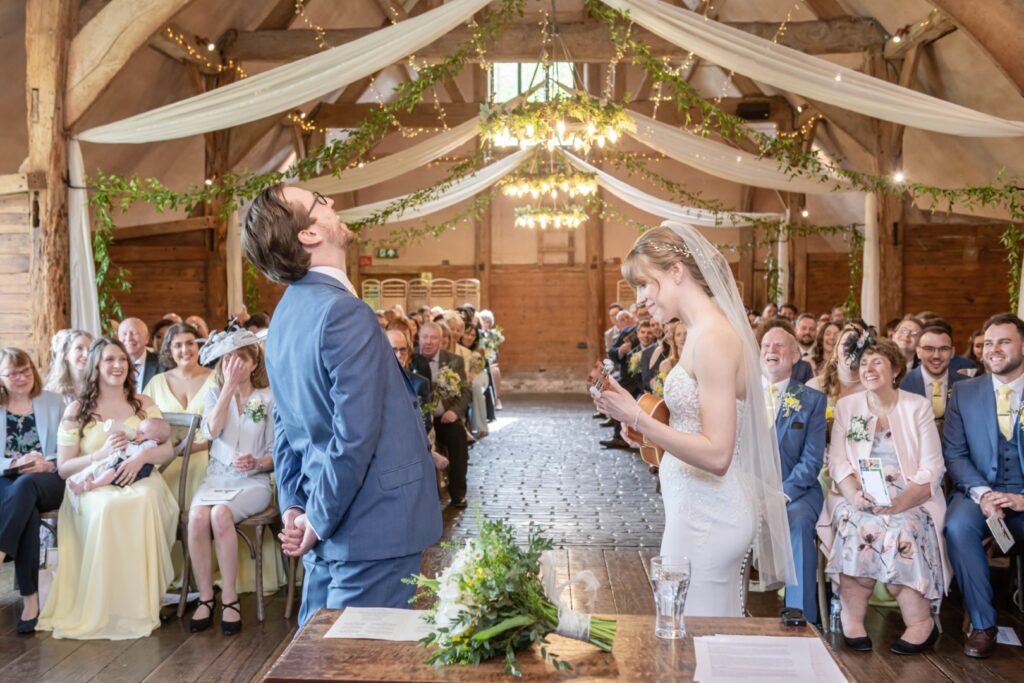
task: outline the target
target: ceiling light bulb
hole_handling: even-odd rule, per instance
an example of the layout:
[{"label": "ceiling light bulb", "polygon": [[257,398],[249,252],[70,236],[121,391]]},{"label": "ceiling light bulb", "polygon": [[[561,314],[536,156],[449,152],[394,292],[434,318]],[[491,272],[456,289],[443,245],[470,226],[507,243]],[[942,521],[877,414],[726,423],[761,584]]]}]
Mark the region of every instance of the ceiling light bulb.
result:
[{"label": "ceiling light bulb", "polygon": [[892,36],[892,42],[897,44],[902,42],[902,38],[899,34]]},{"label": "ceiling light bulb", "polygon": [[897,183],[903,183],[905,179],[905,174],[901,171],[897,171],[893,176],[893,180]]},{"label": "ceiling light bulb", "polygon": [[809,212],[807,209],[803,209],[801,212],[801,217],[805,218],[809,217]]},{"label": "ceiling light bulb", "polygon": [[835,76],[834,80],[839,83],[842,79],[842,75],[841,73],[837,73]]},{"label": "ceiling light bulb", "polygon": [[211,43],[208,43],[206,47],[209,52],[213,52],[216,48],[216,46],[214,43],[210,42]]}]

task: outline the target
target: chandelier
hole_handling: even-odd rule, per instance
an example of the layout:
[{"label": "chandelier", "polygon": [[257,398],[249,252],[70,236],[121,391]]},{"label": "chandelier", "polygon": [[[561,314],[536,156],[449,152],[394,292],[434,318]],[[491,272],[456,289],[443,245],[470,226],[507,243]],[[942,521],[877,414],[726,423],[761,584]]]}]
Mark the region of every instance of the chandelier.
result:
[{"label": "chandelier", "polygon": [[571,198],[591,196],[597,192],[597,178],[595,174],[558,171],[560,172],[536,174],[518,174],[509,176],[501,181],[500,186],[505,195],[514,198],[520,198],[528,196],[537,199],[544,195],[548,196],[553,201],[558,199],[561,194]]},{"label": "chandelier", "polygon": [[537,207],[532,206],[520,207],[515,210],[516,217],[515,222],[516,227],[545,230],[549,228],[558,229],[564,228],[569,229],[576,229],[588,219],[587,215],[583,207],[576,205],[569,205],[561,208]]},{"label": "chandelier", "polygon": [[525,149],[541,146],[553,151],[556,147],[569,148],[587,153],[594,147],[603,148],[608,144],[615,144],[627,131],[635,131],[635,122],[620,106],[583,94],[570,96],[557,96],[549,102],[524,102],[510,108],[485,109],[482,113],[482,137],[498,147],[518,147]]}]

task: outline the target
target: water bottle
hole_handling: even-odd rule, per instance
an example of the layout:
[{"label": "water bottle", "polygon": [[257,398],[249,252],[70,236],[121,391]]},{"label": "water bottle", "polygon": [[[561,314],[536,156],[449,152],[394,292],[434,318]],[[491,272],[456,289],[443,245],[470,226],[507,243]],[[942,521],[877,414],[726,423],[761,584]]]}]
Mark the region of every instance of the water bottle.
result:
[{"label": "water bottle", "polygon": [[830,604],[829,627],[831,633],[836,634],[841,633],[841,622],[840,618],[841,606],[840,600],[838,596],[833,596]]}]

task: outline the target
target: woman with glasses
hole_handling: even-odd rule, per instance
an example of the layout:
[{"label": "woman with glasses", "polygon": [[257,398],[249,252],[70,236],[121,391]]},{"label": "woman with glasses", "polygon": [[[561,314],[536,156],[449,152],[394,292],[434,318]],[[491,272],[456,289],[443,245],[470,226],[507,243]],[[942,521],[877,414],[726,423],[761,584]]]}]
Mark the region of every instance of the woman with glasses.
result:
[{"label": "woman with glasses", "polygon": [[14,470],[7,476],[0,476],[0,564],[8,558],[13,559],[19,589],[23,600],[23,608],[16,627],[17,632],[24,634],[34,631],[39,613],[38,587],[40,514],[58,509],[63,499],[64,481],[56,471],[57,434],[64,403],[60,395],[42,389],[42,381],[28,353],[16,348],[2,348],[0,352],[0,442],[4,449],[0,462],[0,471]]},{"label": "woman with glasses", "polygon": [[924,328],[923,323],[917,318],[908,315],[902,319],[894,333],[893,340],[905,358],[906,364],[906,368],[908,371],[917,366],[918,362],[916,351],[919,339]]}]

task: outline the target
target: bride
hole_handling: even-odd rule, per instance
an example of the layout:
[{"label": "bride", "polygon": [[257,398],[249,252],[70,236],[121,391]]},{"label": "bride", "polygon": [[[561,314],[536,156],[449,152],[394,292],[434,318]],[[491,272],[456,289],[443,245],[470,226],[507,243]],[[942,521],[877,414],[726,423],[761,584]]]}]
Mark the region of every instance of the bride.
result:
[{"label": "bride", "polygon": [[671,414],[668,426],[645,414],[631,395],[613,380],[595,403],[602,413],[634,428],[666,451],[659,473],[666,517],[661,556],[689,558],[692,574],[684,613],[695,616],[743,616],[741,573],[748,550],[753,547],[761,583],[774,587],[793,577],[792,557],[775,430],[769,422],[761,390],[760,367],[757,348],[729,266],[722,255],[692,226],[667,221],[639,237],[622,265],[623,276],[637,289],[638,304],[644,305],[662,324],[676,318],[687,328],[687,337],[678,362],[664,381],[664,397]]}]

